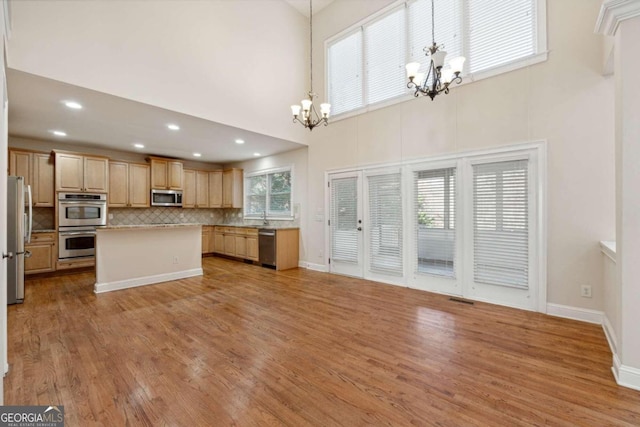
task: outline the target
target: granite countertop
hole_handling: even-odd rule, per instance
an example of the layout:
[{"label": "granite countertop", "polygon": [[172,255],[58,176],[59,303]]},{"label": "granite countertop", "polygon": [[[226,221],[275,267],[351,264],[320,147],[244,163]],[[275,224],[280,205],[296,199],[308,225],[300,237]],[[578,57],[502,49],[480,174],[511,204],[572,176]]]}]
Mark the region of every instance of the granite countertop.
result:
[{"label": "granite countertop", "polygon": [[260,229],[270,229],[283,230],[294,229],[298,229],[301,227],[287,226],[283,226],[268,224],[270,225],[252,225],[232,224],[206,224],[210,226],[231,227],[245,228]]},{"label": "granite countertop", "polygon": [[33,228],[32,233],[54,233],[55,231],[55,229],[37,229],[39,230],[34,229]]},{"label": "granite countertop", "polygon": [[192,227],[197,227],[202,226],[202,224],[196,223],[168,223],[164,224],[151,224],[129,225],[109,225],[102,227],[97,227],[97,230],[107,230],[130,229],[146,229],[169,228]]}]

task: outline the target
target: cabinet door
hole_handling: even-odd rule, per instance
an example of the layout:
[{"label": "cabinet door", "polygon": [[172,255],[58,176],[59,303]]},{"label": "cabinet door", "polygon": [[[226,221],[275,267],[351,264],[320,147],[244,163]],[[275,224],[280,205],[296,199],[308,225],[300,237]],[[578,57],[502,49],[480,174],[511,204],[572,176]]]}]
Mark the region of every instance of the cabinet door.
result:
[{"label": "cabinet door", "polygon": [[228,208],[242,208],[243,204],[242,195],[243,191],[242,187],[243,183],[243,174],[241,169],[230,169],[223,171],[223,207]]},{"label": "cabinet door", "polygon": [[182,208],[192,208],[196,207],[196,172],[192,170],[184,170],[184,178],[183,201]]},{"label": "cabinet door", "polygon": [[225,246],[224,243],[224,235],[220,233],[216,233],[214,230],[214,252],[217,253],[224,253]]},{"label": "cabinet door", "polygon": [[246,258],[248,259],[255,260],[255,261],[259,260],[259,252],[258,238],[256,237],[246,237]]},{"label": "cabinet door", "polygon": [[168,161],[159,159],[151,159],[151,187],[154,189],[168,189],[168,179],[167,175],[168,167]]},{"label": "cabinet door", "polygon": [[32,153],[19,151],[9,150],[9,176],[20,176],[24,177],[24,181],[25,185],[32,185]]},{"label": "cabinet door", "polygon": [[201,253],[204,254],[209,252],[209,243],[210,231],[208,227],[203,227],[202,230],[202,242]]},{"label": "cabinet door", "polygon": [[197,171],[196,174],[196,199],[195,204],[197,208],[205,208],[209,207],[208,195],[209,191],[209,172]]},{"label": "cabinet door", "polygon": [[235,245],[236,245],[235,249],[237,257],[246,258],[247,251],[246,246],[246,237],[244,236],[236,236],[235,241]]},{"label": "cabinet door", "polygon": [[129,181],[128,192],[129,206],[143,208],[150,207],[150,165],[130,163],[129,166]]},{"label": "cabinet door", "polygon": [[35,273],[46,272],[55,270],[55,261],[54,247],[53,243],[41,243],[43,244],[29,245],[25,245],[25,249],[31,252],[31,256],[25,259],[24,265],[25,273]]},{"label": "cabinet door", "polygon": [[236,247],[235,249],[236,243],[236,236],[234,235],[224,235],[224,254],[232,256],[236,256]]},{"label": "cabinet door", "polygon": [[83,156],[66,153],[55,153],[55,171],[56,191],[72,191],[81,192],[84,188],[84,160]]},{"label": "cabinet door", "polygon": [[54,166],[51,154],[35,153],[33,155],[33,171],[32,188],[33,206],[40,207],[54,207],[55,194],[54,181]]},{"label": "cabinet door", "polygon": [[125,207],[129,206],[128,198],[129,180],[129,167],[128,163],[111,161],[109,164],[109,183],[108,206],[111,207]]},{"label": "cabinet door", "polygon": [[107,158],[95,157],[84,157],[84,190],[90,192],[97,192],[104,193],[108,192],[109,176],[109,168],[108,166],[109,162]]},{"label": "cabinet door", "polygon": [[174,190],[183,190],[183,166],[182,162],[176,161],[169,161],[167,173],[168,173],[168,185],[169,189]]},{"label": "cabinet door", "polygon": [[[208,252],[210,253],[219,252],[216,248],[216,237],[219,235],[214,232],[215,227],[211,227],[210,231],[209,244]],[[223,249],[224,242],[223,237],[224,236],[220,235],[222,238],[222,247]]]},{"label": "cabinet door", "polygon": [[223,203],[222,199],[223,191],[223,179],[222,177],[223,173],[220,169],[220,171],[215,171],[209,172],[209,207],[214,208],[221,208]]}]

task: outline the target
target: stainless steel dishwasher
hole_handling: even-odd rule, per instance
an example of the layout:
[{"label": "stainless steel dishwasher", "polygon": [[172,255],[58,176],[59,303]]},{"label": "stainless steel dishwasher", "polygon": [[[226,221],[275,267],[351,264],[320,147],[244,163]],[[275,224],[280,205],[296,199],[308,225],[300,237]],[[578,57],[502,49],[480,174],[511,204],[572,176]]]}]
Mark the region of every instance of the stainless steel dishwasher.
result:
[{"label": "stainless steel dishwasher", "polygon": [[259,229],[258,235],[259,237],[259,261],[262,266],[266,266],[276,268],[276,230],[272,229]]}]

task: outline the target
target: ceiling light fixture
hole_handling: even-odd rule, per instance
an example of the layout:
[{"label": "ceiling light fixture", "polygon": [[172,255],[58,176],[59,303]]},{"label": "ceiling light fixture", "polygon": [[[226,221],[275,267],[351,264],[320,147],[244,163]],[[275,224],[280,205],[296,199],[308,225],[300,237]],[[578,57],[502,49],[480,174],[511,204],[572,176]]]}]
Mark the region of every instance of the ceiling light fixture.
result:
[{"label": "ceiling light fixture", "polygon": [[58,130],[52,130],[51,133],[57,136],[58,136],[62,137],[67,136],[66,132]]},{"label": "ceiling light fixture", "polygon": [[424,47],[425,55],[430,56],[429,68],[426,73],[418,71],[422,65],[418,62],[413,62],[406,65],[407,77],[410,79],[406,87],[415,89],[414,97],[418,97],[420,94],[428,96],[433,100],[438,95],[443,92],[449,94],[449,87],[452,82],[461,83],[462,79],[461,75],[466,57],[461,56],[453,58],[449,61],[449,67],[443,69],[445,59],[447,52],[439,49],[444,46],[437,45],[435,41],[434,16],[434,0],[431,0],[431,12],[432,47]]},{"label": "ceiling light fixture", "polygon": [[193,156],[196,157],[200,157],[203,155],[200,153],[193,153]]},{"label": "ceiling light fixture", "polygon": [[145,147],[143,144],[139,143],[135,143],[132,145],[136,148],[141,149]]},{"label": "ceiling light fixture", "polygon": [[253,155],[257,157],[260,156],[261,156],[261,154],[257,152],[253,153]]},{"label": "ceiling light fixture", "polygon": [[180,130],[180,127],[178,125],[174,124],[167,124],[167,128],[171,130],[175,130],[174,131]]},{"label": "ceiling light fixture", "polygon": [[236,139],[235,142],[237,144],[244,144],[245,142],[244,140],[240,139]]},{"label": "ceiling light fixture", "polygon": [[323,122],[326,127],[329,118],[331,105],[327,103],[320,104],[320,110],[321,116],[319,116],[313,104],[313,99],[317,96],[313,91],[313,63],[312,14],[312,0],[310,0],[310,14],[309,18],[310,22],[310,90],[308,93],[308,99],[304,99],[301,101],[301,105],[292,105],[291,108],[293,116],[293,122],[298,122],[311,131],[312,129]]},{"label": "ceiling light fixture", "polygon": [[66,107],[73,109],[82,109],[83,107],[80,103],[73,101],[63,101]]}]

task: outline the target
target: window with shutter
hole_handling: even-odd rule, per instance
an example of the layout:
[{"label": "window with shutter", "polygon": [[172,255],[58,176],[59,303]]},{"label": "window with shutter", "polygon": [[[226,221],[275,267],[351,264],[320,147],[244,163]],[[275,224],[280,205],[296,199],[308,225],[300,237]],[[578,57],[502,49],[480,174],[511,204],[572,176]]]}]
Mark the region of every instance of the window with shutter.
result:
[{"label": "window with shutter", "polygon": [[414,172],[414,194],[416,242],[416,272],[432,274],[449,277],[455,277],[455,248],[456,235],[455,228],[456,172],[455,168],[440,169],[419,171]]},{"label": "window with shutter", "polygon": [[328,86],[328,96],[333,115],[361,108],[364,104],[363,100],[362,43],[362,32],[359,30],[329,45],[327,54]]},{"label": "window with shutter", "polygon": [[336,178],[331,181],[331,211],[330,215],[331,241],[332,248],[331,255],[332,259],[344,262],[357,263],[359,259],[358,254],[359,244],[357,226],[358,228],[358,210],[357,206],[358,198],[358,181],[357,177],[347,177],[345,178]]},{"label": "window with shutter", "polygon": [[528,223],[528,160],[517,160],[473,165],[473,258],[474,278],[475,282],[528,289],[529,242]]},{"label": "window with shutter", "polygon": [[370,271],[401,276],[403,272],[403,236],[401,175],[399,171],[395,173],[377,174],[367,176],[369,206],[368,235],[369,257],[368,263]]}]

